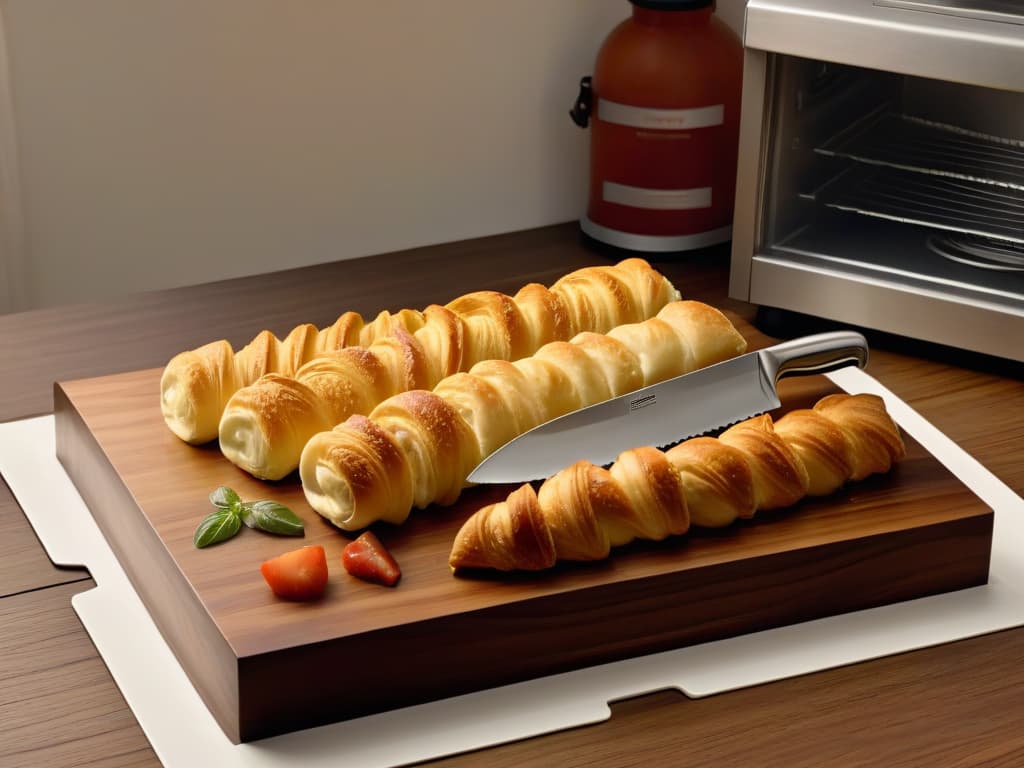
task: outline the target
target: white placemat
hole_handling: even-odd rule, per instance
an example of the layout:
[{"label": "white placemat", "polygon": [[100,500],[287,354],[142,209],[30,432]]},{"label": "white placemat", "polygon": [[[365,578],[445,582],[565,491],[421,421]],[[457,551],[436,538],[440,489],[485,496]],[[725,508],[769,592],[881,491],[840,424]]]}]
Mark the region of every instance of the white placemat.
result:
[{"label": "white placemat", "polygon": [[236,746],[223,735],[162,638],[55,455],[53,416],[0,424],[0,470],[30,520],[51,559],[59,565],[85,565],[98,586],[73,597],[73,605],[161,761],[169,768],[216,765],[222,768],[280,768],[297,765],[313,768],[353,765],[365,768],[402,765],[601,721],[611,716],[608,702],[667,688],[678,688],[690,697],[699,697],[978,635],[1024,624],[1024,558],[1018,544],[1024,540],[1024,501],[981,465],[865,372],[850,367],[829,375],[837,385],[850,392],[872,392],[882,396],[896,421],[996,511],[989,584],[978,587],[608,664]]}]

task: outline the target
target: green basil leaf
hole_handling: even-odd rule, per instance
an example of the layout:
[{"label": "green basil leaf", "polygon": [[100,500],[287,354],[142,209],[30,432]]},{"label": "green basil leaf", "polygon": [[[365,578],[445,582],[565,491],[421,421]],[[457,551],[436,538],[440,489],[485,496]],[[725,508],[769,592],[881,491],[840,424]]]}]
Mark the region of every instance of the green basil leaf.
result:
[{"label": "green basil leaf", "polygon": [[225,486],[220,486],[215,491],[210,494],[209,498],[212,504],[220,509],[229,509],[235,504],[240,503],[240,498],[234,490]]},{"label": "green basil leaf", "polygon": [[247,526],[267,532],[283,535],[300,536],[304,534],[304,526],[302,520],[289,509],[280,503],[267,500],[242,504],[248,514],[243,514],[243,518]]},{"label": "green basil leaf", "polygon": [[193,542],[198,549],[227,540],[237,534],[241,526],[241,521],[237,515],[229,510],[219,509],[202,520],[194,533]]}]

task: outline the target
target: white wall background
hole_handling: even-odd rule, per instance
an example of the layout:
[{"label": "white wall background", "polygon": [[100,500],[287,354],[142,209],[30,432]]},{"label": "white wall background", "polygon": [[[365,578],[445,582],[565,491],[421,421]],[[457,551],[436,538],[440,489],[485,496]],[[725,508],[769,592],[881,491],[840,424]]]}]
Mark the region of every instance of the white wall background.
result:
[{"label": "white wall background", "polygon": [[[6,132],[17,155],[0,164],[0,174],[14,165],[16,183],[0,185],[0,195],[21,194],[19,220],[0,260],[9,310],[107,298],[118,293],[177,286],[575,220],[585,204],[587,135],[567,118],[580,76],[590,73],[600,41],[630,11],[626,0],[433,0],[4,0],[0,1],[13,112]],[[743,0],[720,0],[719,15],[739,30]]]}]

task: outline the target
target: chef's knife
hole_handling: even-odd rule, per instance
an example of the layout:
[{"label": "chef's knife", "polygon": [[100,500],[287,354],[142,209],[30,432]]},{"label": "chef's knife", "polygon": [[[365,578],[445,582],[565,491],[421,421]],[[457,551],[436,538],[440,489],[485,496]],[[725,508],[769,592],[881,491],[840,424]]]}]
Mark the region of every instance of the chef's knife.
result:
[{"label": "chef's knife", "polygon": [[802,337],[753,352],[566,414],[540,425],[509,442],[481,462],[468,477],[470,483],[510,483],[544,479],[582,458],[602,466],[611,463],[623,450],[643,445],[666,446],[774,409],[780,405],[776,384],[784,376],[822,373],[853,364],[863,368],[867,362],[867,342],[859,332],[839,331]]}]

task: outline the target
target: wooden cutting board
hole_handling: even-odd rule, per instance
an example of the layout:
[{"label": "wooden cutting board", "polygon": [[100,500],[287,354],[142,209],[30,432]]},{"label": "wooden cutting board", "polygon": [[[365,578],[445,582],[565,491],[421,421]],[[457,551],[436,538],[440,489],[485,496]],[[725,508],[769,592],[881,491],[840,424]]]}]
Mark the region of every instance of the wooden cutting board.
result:
[{"label": "wooden cutting board", "polygon": [[[214,444],[196,448],[180,442],[165,426],[159,408],[159,368],[55,385],[57,454],[174,653],[219,724],[235,743],[581,667],[986,583],[994,515],[975,495],[909,436],[908,456],[889,473],[848,486],[835,494],[716,531],[695,530],[667,542],[629,544],[601,563],[561,565],[543,574],[453,576],[446,562],[456,530],[472,511],[511,492],[512,486],[469,489],[454,507],[415,511],[406,525],[373,527],[401,564],[403,579],[393,590],[352,579],[340,567],[340,550],[354,536],[334,528],[307,506],[296,474],[277,483],[258,482],[226,461]],[[270,498],[288,505],[306,521],[305,538],[281,538],[246,529],[229,542],[198,551],[191,542],[196,525],[211,509],[208,494],[219,485],[231,486],[246,500]],[[286,603],[273,597],[258,569],[262,561],[303,544],[320,543],[327,550],[330,576],[326,598],[313,604]],[[783,410],[807,406],[836,388],[823,376],[783,380]]]}]

